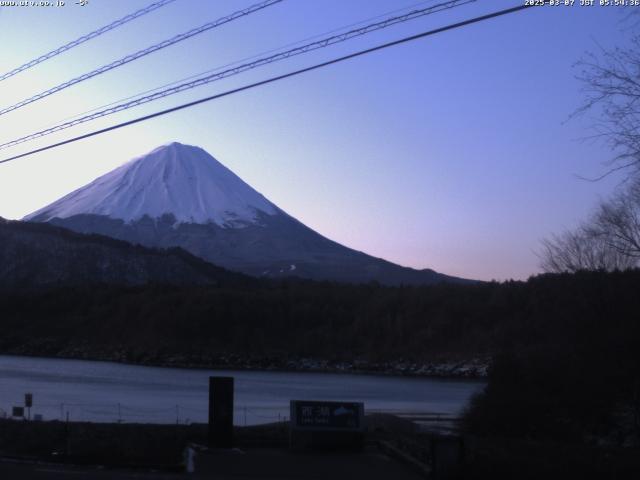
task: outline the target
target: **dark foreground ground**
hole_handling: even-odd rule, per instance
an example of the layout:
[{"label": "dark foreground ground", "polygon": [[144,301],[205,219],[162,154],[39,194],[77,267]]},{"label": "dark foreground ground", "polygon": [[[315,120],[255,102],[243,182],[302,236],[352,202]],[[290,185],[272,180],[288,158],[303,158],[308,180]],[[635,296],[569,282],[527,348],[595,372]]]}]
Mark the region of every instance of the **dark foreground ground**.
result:
[{"label": "dark foreground ground", "polygon": [[82,466],[36,463],[29,462],[27,463],[8,460],[0,461],[0,477],[4,480],[51,480],[86,479],[109,480],[141,479],[145,478],[152,479],[177,479],[188,478],[186,474],[180,475],[167,473],[151,472],[145,472],[126,470],[107,470],[102,468]]},{"label": "dark foreground ground", "polygon": [[[293,452],[288,449],[289,427],[285,424],[238,428],[235,432],[236,451],[230,452],[214,451],[200,463],[200,473],[191,474],[185,473],[184,451],[189,444],[206,444],[206,425],[157,425],[32,422],[0,420],[0,480],[133,479],[181,479],[185,478],[254,479],[308,479],[313,480],[376,479],[408,480],[424,478],[432,464],[431,448],[437,436],[429,432],[419,431],[413,423],[388,415],[372,415],[367,417],[366,446],[362,452]],[[475,479],[593,479],[619,479],[640,478],[640,448],[604,448],[578,444],[539,442],[528,440],[471,437],[464,434],[464,456],[454,478]]]},{"label": "dark foreground ground", "polygon": [[240,449],[232,453],[216,455],[215,462],[209,469],[193,474],[174,472],[153,471],[153,469],[108,469],[103,467],[34,463],[0,462],[0,477],[4,480],[62,480],[83,478],[100,480],[157,479],[197,479],[202,478],[258,480],[265,479],[353,480],[359,478],[365,478],[369,480],[410,480],[423,478],[407,466],[388,456],[375,447],[370,446],[360,453],[293,453],[281,448],[262,448]]},{"label": "dark foreground ground", "polygon": [[[0,480],[45,479],[50,480],[87,478],[100,480],[141,478],[146,479],[216,478],[225,479],[328,479],[335,480],[360,478],[409,480],[421,478],[413,468],[379,448],[372,437],[368,438],[364,450],[360,452],[294,452],[288,449],[288,426],[284,424],[237,428],[235,432],[236,449],[198,455],[196,474],[185,473],[185,446],[192,444],[206,444],[206,425],[153,425],[46,422],[29,422],[0,420]],[[370,420],[370,427],[383,423],[396,423],[395,419]],[[397,420],[403,427],[411,429],[410,424]]]}]

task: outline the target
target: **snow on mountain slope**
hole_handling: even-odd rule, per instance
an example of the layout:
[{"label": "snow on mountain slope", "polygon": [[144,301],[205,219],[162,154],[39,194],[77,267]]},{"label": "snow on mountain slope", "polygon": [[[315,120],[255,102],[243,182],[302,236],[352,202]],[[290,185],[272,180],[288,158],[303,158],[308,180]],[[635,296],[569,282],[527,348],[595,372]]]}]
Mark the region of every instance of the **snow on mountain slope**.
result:
[{"label": "snow on mountain slope", "polygon": [[274,205],[202,149],[176,143],[161,147],[122,166],[26,217],[28,221],[49,223],[81,233],[94,233],[150,247],[168,248],[179,247],[215,265],[254,276],[274,278],[295,277],[355,283],[378,282],[391,285],[412,284],[425,284],[463,280],[446,276],[428,269],[418,270],[400,266],[349,248],[327,238],[309,228]]},{"label": "snow on mountain slope", "polygon": [[37,219],[42,222],[57,218],[63,219],[81,214],[98,215],[122,220],[129,223],[145,217],[158,218],[171,213],[178,223],[216,224],[223,227],[237,227],[257,222],[260,214],[274,215],[278,213],[278,208],[201,148],[189,146],[174,142],[160,147],[143,156],[139,157],[100,177],[91,183],[67,195],[50,205],[27,216],[25,220]]}]

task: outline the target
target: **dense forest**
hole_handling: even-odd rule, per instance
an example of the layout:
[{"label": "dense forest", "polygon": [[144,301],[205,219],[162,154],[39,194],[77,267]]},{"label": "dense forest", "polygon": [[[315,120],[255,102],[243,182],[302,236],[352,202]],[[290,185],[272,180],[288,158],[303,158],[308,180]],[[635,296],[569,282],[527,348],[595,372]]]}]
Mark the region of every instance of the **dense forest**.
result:
[{"label": "dense forest", "polygon": [[465,285],[445,284],[421,287],[384,287],[376,284],[350,285],[293,280],[275,282],[265,281],[187,287],[160,285],[118,287],[102,285],[7,293],[0,296],[0,353],[96,358],[143,363],[187,365],[238,367],[247,365],[273,367],[307,358],[367,364],[492,358],[488,387],[473,402],[466,417],[467,430],[481,435],[582,440],[589,436],[623,443],[640,430],[640,269],[621,272],[584,272],[540,275],[525,282],[483,283]]},{"label": "dense forest", "polygon": [[306,281],[256,282],[245,285],[180,287],[159,285],[124,287],[101,285],[9,293],[0,296],[1,326],[0,349],[4,352],[18,352],[38,348],[42,354],[53,354],[72,347],[123,351],[133,360],[140,356],[169,354],[220,355],[301,356],[349,360],[360,359],[375,361],[403,359],[407,361],[494,355],[501,352],[519,352],[555,350],[593,356],[593,362],[609,363],[612,351],[621,362],[623,351],[628,358],[640,338],[638,325],[640,270],[621,272],[581,272],[574,274],[550,274],[534,277],[525,282],[483,283],[464,285],[443,284],[421,287],[385,287],[374,284],[360,286]]}]

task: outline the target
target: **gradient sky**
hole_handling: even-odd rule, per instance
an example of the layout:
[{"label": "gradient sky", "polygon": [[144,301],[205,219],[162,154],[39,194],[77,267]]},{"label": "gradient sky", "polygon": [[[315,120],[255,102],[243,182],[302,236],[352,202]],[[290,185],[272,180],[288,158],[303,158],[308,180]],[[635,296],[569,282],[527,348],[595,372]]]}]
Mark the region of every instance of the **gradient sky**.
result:
[{"label": "gradient sky", "polygon": [[[626,42],[621,7],[573,7],[539,7],[393,48],[7,164],[0,165],[0,216],[16,220],[134,157],[171,140],[201,146],[281,208],[320,233],[347,246],[414,268],[432,268],[447,274],[480,279],[522,279],[539,272],[537,250],[542,238],[577,224],[616,184],[616,177],[595,183],[577,178],[601,174],[611,154],[604,146],[579,140],[588,135],[593,116],[566,121],[583,99],[573,64],[588,52]],[[19,110],[0,117],[0,143],[53,124],[69,116],[193,74],[417,3],[410,0],[287,0],[281,4],[215,29]],[[257,2],[234,0],[180,0],[1,83],[1,108],[144,47]],[[0,7],[0,74],[149,3],[152,0],[92,0],[83,8],[68,0],[65,8]],[[25,145],[0,152],[0,158],[138,116],[373,45],[520,3],[516,1],[480,0],[474,4],[419,19],[362,38],[224,80]]]}]

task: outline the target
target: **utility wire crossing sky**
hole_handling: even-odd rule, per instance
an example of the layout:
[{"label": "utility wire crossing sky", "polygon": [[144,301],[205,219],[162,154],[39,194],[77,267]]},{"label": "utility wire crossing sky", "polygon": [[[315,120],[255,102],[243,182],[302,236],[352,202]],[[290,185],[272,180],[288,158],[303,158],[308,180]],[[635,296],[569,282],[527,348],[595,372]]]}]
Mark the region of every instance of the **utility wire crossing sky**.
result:
[{"label": "utility wire crossing sky", "polygon": [[177,0],[160,0],[102,27],[79,38],[69,42],[14,69],[4,74],[0,75],[0,81],[2,81],[52,58],[99,36],[123,25],[142,16],[152,12]]},{"label": "utility wire crossing sky", "polygon": [[[0,150],[7,148],[66,129],[99,118],[190,89],[198,87],[272,63],[283,60],[342,42],[401,23],[474,2],[477,0],[452,0],[430,7],[411,11],[403,15],[393,17],[340,34],[332,36],[247,63],[185,83],[124,103],[63,123],[5,143],[0,144]],[[528,7],[523,6],[504,12],[518,11]]]},{"label": "utility wire crossing sky", "polygon": [[[148,115],[116,125],[77,137],[11,157],[6,159],[0,160],[0,164],[8,162],[54,148],[131,125],[180,110],[247,90],[308,72],[377,51],[411,41],[420,39],[440,33],[520,11],[531,7],[527,5],[503,10],[442,27],[364,50],[282,75],[264,80],[219,94]],[[330,44],[329,40],[318,43]]]},{"label": "utility wire crossing sky", "polygon": [[279,3],[284,0],[266,0],[249,7],[235,12],[231,14],[200,26],[151,46],[128,55],[110,63],[44,91],[10,106],[0,109],[0,116],[5,114],[77,84],[139,59],[147,55],[151,54],[200,34]]}]

